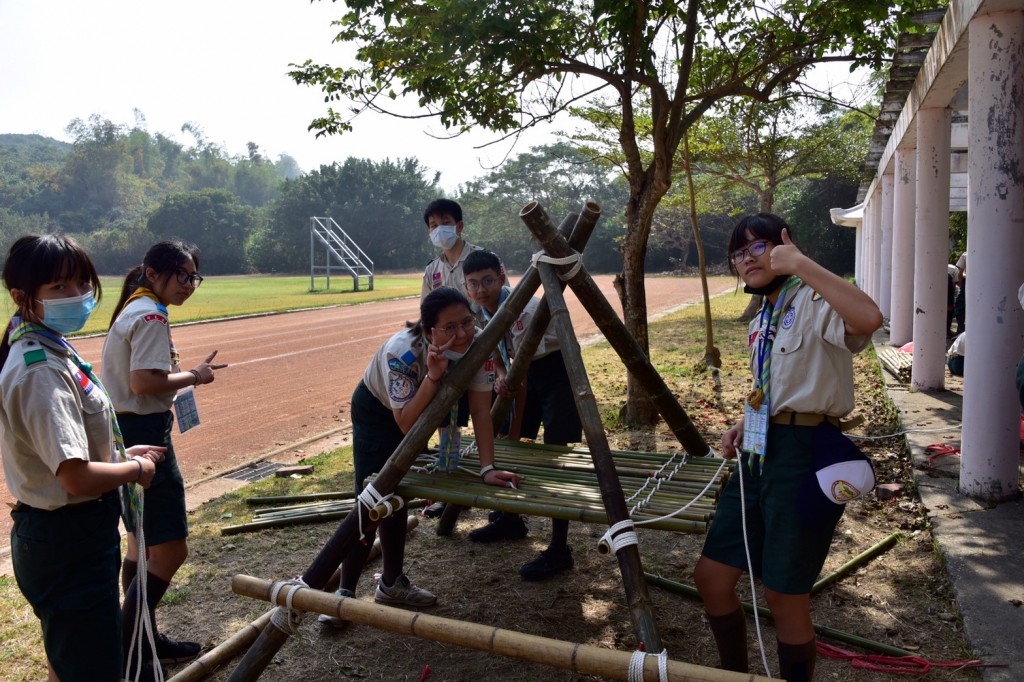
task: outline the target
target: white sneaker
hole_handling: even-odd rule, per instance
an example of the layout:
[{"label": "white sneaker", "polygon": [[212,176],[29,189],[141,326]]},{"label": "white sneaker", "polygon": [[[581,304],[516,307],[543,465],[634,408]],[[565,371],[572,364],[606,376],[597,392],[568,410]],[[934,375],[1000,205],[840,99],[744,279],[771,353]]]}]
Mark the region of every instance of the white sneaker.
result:
[{"label": "white sneaker", "polygon": [[437,600],[435,595],[428,591],[413,585],[406,575],[402,574],[398,578],[393,586],[389,587],[384,584],[382,578],[378,582],[375,594],[375,602],[385,604],[398,604],[418,607],[433,606]]},{"label": "white sneaker", "polygon": [[[344,630],[350,625],[350,621],[320,613],[318,617],[318,622],[332,627],[337,630]],[[335,592],[336,596],[354,597],[354,593],[352,591],[345,589],[340,589]]]}]

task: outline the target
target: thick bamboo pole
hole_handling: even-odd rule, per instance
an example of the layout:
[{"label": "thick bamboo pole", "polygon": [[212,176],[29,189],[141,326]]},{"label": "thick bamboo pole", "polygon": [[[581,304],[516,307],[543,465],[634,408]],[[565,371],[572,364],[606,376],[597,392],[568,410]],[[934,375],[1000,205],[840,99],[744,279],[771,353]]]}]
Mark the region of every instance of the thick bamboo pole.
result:
[{"label": "thick bamboo pole", "polygon": [[246,647],[253,643],[269,622],[274,610],[273,608],[223,642],[191,663],[168,680],[168,682],[197,682],[210,676],[239,653]]},{"label": "thick bamboo pole", "polygon": [[[479,368],[492,353],[508,328],[518,318],[533,292],[519,285],[510,295],[452,372],[446,377],[437,394],[407,433],[375,479],[374,486],[381,495],[393,493],[399,482],[426,446],[431,436],[448,415],[452,404],[460,397]],[[305,583],[316,590],[322,588],[356,541],[361,532],[360,519],[367,515],[349,514],[339,526],[302,577]],[[257,680],[289,635],[272,623],[265,629],[229,678],[229,682],[250,682]]]},{"label": "thick bamboo pole", "polygon": [[848,561],[833,572],[814,583],[811,590],[813,596],[826,587],[841,579],[854,570],[889,549],[903,536],[898,532],[889,536]]},{"label": "thick bamboo pole", "polygon": [[[828,627],[814,624],[813,628],[818,635],[834,640],[857,646],[867,650],[891,656],[913,656],[913,653],[905,650]],[[694,587],[666,579],[646,572],[646,580],[656,586],[681,595],[701,600],[698,590]],[[758,617],[773,620],[771,612],[768,608],[757,606]],[[742,602],[741,606],[746,613],[752,614],[756,607],[748,602]]]},{"label": "thick bamboo pole", "polygon": [[[575,393],[574,397],[597,474],[603,502],[611,525],[628,520],[629,515],[622,489],[611,455],[603,425],[574,333],[557,275],[550,265],[541,262],[538,267],[559,341],[563,360]],[[616,554],[625,589],[626,600],[638,642],[648,651],[661,651],[663,647],[653,615],[637,544],[622,547]]]},{"label": "thick bamboo pole", "polygon": [[[620,357],[628,370],[644,388],[669,428],[689,454],[696,456],[704,456],[710,452],[710,448],[638,344],[629,334],[626,328],[584,267],[568,280],[569,285]],[[550,256],[559,258],[572,255],[574,251],[556,231],[538,203],[532,202],[521,211],[520,216]],[[557,266],[558,272],[567,272],[571,266]]]},{"label": "thick bamboo pole", "polygon": [[[558,640],[386,606],[300,587],[292,596],[293,606],[304,611],[322,613],[393,632],[551,666],[585,675],[593,675],[609,679],[630,680],[629,670],[632,653]],[[760,682],[770,678],[721,670],[671,660],[667,660],[666,665],[669,682]],[[232,580],[232,590],[238,594],[269,601],[274,586],[272,582],[237,574]],[[658,661],[651,655],[644,659],[642,679],[648,682],[659,682]],[[279,604],[286,604],[287,590],[280,590],[277,599]]]}]

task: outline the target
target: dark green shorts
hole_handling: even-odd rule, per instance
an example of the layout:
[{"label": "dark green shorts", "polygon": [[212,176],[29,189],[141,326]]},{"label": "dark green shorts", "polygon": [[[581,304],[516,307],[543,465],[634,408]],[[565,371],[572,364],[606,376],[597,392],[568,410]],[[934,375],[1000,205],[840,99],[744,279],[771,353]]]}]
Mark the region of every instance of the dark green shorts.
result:
[{"label": "dark green shorts", "polygon": [[152,546],[172,541],[186,539],[188,535],[184,485],[182,476],[177,463],[171,439],[171,430],[173,426],[173,412],[143,415],[121,413],[117,417],[126,447],[143,444],[167,447],[164,460],[157,464],[156,473],[150,486],[144,493],[143,522],[146,545]]},{"label": "dark green shorts", "polygon": [[746,454],[730,479],[718,504],[702,553],[710,559],[746,571],[748,566],[744,545],[741,513],[740,480],[742,475],[746,514],[746,528],[753,571],[766,587],[776,592],[795,595],[809,593],[827,557],[835,527],[835,523],[819,528],[811,527],[798,515],[796,504],[797,492],[805,476],[813,470],[813,427],[772,424],[769,429],[767,448],[763,469],[748,466]]}]

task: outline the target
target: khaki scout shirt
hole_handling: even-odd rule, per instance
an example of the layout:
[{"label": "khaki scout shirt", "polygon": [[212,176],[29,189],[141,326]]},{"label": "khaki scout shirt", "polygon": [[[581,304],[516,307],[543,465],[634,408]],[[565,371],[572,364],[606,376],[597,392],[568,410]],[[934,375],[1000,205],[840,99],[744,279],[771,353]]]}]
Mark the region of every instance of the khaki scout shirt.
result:
[{"label": "khaki scout shirt", "polygon": [[462,267],[464,260],[473,251],[483,248],[464,241],[462,250],[456,263],[451,265],[447,261],[443,252],[426,266],[422,281],[421,298],[425,297],[431,290],[444,286],[453,287],[466,296],[465,278]]},{"label": "khaki scout shirt", "polygon": [[[773,343],[770,368],[770,412],[773,416],[782,411],[821,414],[837,417],[846,416],[855,407],[852,356],[867,347],[871,337],[846,335],[844,321],[821,295],[803,283],[794,290],[788,292]],[[759,314],[750,324],[751,371],[755,379],[758,372],[757,341],[761,319]]]},{"label": "khaki scout shirt", "polygon": [[179,364],[172,363],[170,350],[171,338],[167,308],[148,297],[143,297],[130,302],[121,313],[109,331],[102,352],[102,372],[104,384],[108,390],[116,411],[140,414],[156,414],[165,412],[171,408],[176,391],[155,395],[137,395],[130,390],[130,372],[137,370],[156,370],[169,373],[180,372]]},{"label": "khaki scout shirt", "polygon": [[[427,374],[427,363],[426,359],[427,343],[419,336],[415,336],[408,330],[403,330],[391,337],[374,356],[364,373],[363,382],[378,401],[394,410],[402,408],[415,394]],[[467,390],[492,392],[495,377],[494,360],[489,359],[479,368]]]},{"label": "khaki scout shirt", "polygon": [[67,356],[65,350],[52,345],[50,341],[29,333],[14,343],[0,376],[0,447],[7,487],[18,501],[39,509],[52,510],[68,505],[98,499],[97,495],[70,495],[55,474],[62,463],[74,459],[112,463],[114,446],[109,403],[102,388],[91,381]]}]

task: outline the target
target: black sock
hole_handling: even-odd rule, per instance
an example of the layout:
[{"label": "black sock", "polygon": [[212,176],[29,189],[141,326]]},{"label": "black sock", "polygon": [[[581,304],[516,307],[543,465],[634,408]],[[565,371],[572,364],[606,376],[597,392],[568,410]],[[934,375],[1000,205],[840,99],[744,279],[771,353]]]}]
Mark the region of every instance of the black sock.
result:
[{"label": "black sock", "polygon": [[[137,605],[139,576],[137,575],[126,592],[122,610],[123,623],[122,630],[124,651],[126,657],[131,645],[131,640],[138,613]],[[147,573],[146,595],[147,601],[147,607],[153,628],[154,637],[157,637],[158,629],[154,611],[169,587],[169,583],[151,573]],[[152,658],[148,641],[136,648],[137,652],[142,646],[146,652],[143,656],[143,660],[148,660]]]},{"label": "black sock", "polygon": [[732,671],[744,673],[748,672],[748,657],[746,627],[746,618],[741,607],[730,613],[719,616],[706,615],[719,653],[722,669]]},{"label": "black sock", "polygon": [[808,643],[796,645],[777,642],[777,647],[780,669],[780,678],[792,682],[808,682],[813,679],[816,657],[816,639],[812,638]]}]

